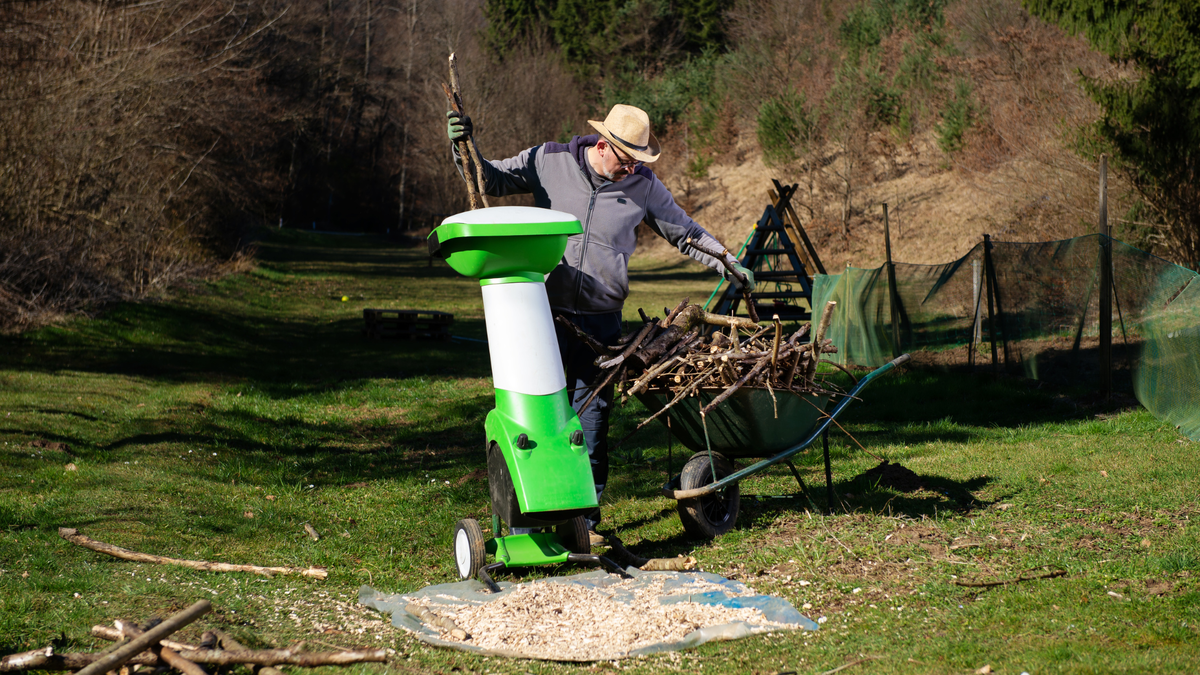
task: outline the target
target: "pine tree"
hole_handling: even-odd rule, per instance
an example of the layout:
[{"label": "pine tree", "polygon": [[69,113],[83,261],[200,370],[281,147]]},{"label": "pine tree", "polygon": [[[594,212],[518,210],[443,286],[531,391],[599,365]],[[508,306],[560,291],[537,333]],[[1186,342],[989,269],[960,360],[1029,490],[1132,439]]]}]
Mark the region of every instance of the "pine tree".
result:
[{"label": "pine tree", "polygon": [[1172,255],[1188,265],[1200,261],[1200,157],[1200,4],[1193,0],[1023,0],[1024,5],[1033,15],[1055,23],[1074,34],[1081,34],[1096,48],[1107,54],[1114,62],[1135,68],[1138,78],[1117,80],[1083,77],[1084,88],[1103,109],[1102,119],[1086,130],[1080,147],[1090,154],[1106,151],[1113,154],[1114,166],[1128,176],[1160,220]]}]

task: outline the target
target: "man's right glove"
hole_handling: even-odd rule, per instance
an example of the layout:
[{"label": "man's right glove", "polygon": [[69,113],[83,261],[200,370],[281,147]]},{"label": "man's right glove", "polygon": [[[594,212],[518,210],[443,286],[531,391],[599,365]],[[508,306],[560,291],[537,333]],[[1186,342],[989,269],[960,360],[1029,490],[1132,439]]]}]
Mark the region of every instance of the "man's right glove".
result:
[{"label": "man's right glove", "polygon": [[746,282],[744,286],[739,282],[737,276],[733,274],[729,274],[729,280],[740,293],[753,292],[755,288],[754,274],[751,270],[735,262],[732,265],[733,271],[745,276]]},{"label": "man's right glove", "polygon": [[473,130],[472,122],[469,116],[451,110],[447,112],[448,124],[448,137],[453,142],[466,141],[471,137]]}]

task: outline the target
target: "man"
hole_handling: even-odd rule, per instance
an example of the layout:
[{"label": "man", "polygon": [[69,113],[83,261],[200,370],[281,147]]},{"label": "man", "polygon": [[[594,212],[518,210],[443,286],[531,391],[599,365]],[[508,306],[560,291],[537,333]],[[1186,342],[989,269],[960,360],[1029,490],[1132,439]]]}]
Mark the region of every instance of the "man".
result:
[{"label": "man", "polygon": [[[614,344],[621,335],[621,310],[628,293],[628,261],[636,246],[635,228],[642,222],[684,253],[726,275],[722,262],[687,245],[689,237],[711,251],[725,249],[678,206],[667,188],[646,165],[660,158],[660,144],[651,132],[647,113],[637,107],[616,104],[603,121],[588,121],[599,134],[575,137],[567,144],[549,142],[528,149],[511,158],[494,162],[477,157],[484,175],[483,191],[490,196],[533,193],[536,206],[570,213],[579,219],[584,233],[570,237],[563,259],[545,281],[551,309],[605,344]],[[592,467],[598,500],[608,479],[608,422],[613,395],[610,384],[580,416]],[[556,324],[557,335],[573,406],[578,411],[587,400],[598,369],[594,364],[596,355]],[[467,140],[473,131],[470,119],[450,110],[448,132],[461,173],[457,142]],[[728,261],[746,277],[748,290],[754,290],[753,274],[730,255]],[[588,518],[596,545],[604,542],[594,531],[600,517],[599,509]]]}]

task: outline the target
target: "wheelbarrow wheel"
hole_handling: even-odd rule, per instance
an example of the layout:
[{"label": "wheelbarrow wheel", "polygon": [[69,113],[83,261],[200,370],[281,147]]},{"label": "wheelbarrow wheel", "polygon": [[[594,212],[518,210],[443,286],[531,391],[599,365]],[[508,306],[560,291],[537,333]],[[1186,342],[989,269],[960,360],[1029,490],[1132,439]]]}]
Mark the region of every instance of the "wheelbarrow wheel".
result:
[{"label": "wheelbarrow wheel", "polygon": [[[701,538],[712,539],[731,530],[737,518],[740,502],[740,486],[735,482],[709,496],[678,500],[677,507],[683,527],[688,534]],[[711,464],[708,452],[696,453],[684,466],[680,478],[680,490],[698,489],[710,484],[719,480],[733,473],[733,465],[721,454],[713,453]]]},{"label": "wheelbarrow wheel", "polygon": [[555,531],[564,547],[572,553],[581,554],[591,554],[591,542],[587,522],[584,516],[577,516],[555,527]]},{"label": "wheelbarrow wheel", "polygon": [[470,518],[458,520],[455,527],[453,540],[456,567],[460,578],[465,580],[475,578],[479,571],[486,564],[486,552],[484,536],[477,520]]}]

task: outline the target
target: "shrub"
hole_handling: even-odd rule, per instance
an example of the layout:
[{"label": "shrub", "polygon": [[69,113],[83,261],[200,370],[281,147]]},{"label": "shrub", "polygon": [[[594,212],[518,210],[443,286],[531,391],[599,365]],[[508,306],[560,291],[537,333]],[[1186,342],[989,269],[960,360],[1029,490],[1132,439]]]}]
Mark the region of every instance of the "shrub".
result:
[{"label": "shrub", "polygon": [[939,146],[945,153],[951,153],[962,148],[964,134],[968,130],[977,111],[970,83],[962,78],[956,82],[954,95],[947,103],[942,112],[942,122],[934,126]]},{"label": "shrub", "polygon": [[795,160],[797,148],[805,145],[815,132],[816,124],[815,116],[805,110],[805,99],[802,93],[794,92],[787,92],[779,96],[773,97],[764,102],[759,110],[756,121],[756,131],[758,140],[764,155],[764,161],[769,165],[784,164]]},{"label": "shrub", "polygon": [[654,129],[664,129],[670,124],[683,118],[692,102],[698,99],[705,100],[714,94],[715,67],[719,58],[714,52],[709,51],[698,57],[690,58],[677,67],[666,71],[658,77],[647,78],[631,64],[605,85],[603,96],[603,109],[608,110],[613,104],[622,103],[636,106],[646,111]]},{"label": "shrub", "polygon": [[851,63],[857,63],[863,55],[875,50],[880,44],[883,38],[890,30],[890,25],[881,16],[874,6],[860,5],[851,10],[839,26],[839,41]]}]

